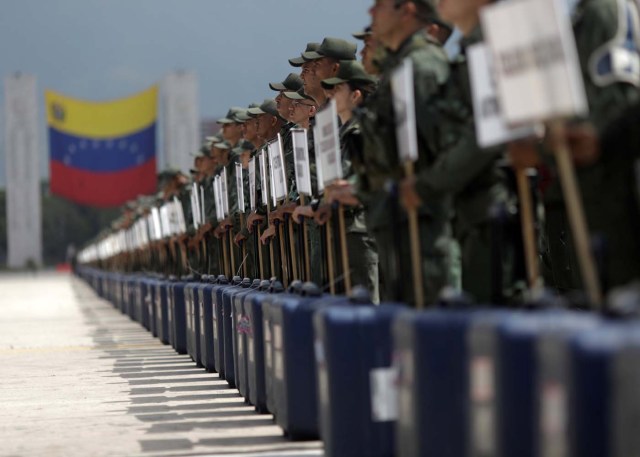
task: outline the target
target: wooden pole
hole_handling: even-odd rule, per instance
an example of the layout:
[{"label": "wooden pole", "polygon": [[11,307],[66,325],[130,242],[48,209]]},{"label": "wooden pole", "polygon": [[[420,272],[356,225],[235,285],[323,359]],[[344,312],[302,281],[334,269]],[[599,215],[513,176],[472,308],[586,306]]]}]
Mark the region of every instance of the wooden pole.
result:
[{"label": "wooden pole", "polygon": [[[423,309],[425,305],[424,301],[423,286],[422,284],[423,280],[421,262],[421,249],[419,236],[418,217],[416,208],[408,210],[408,217],[410,241],[413,283],[416,308]],[[410,178],[414,176],[414,164],[410,160],[405,163],[405,177]]]},{"label": "wooden pole", "polygon": [[330,218],[326,223],[325,227],[327,251],[327,260],[329,281],[330,293],[335,295],[335,282],[334,261],[334,257],[333,253],[334,249],[332,231],[328,225],[332,222]]},{"label": "wooden pole", "polygon": [[[305,219],[303,216],[301,223],[303,232],[304,254],[304,265],[305,277],[306,281],[311,281],[310,262],[309,240],[308,233],[308,227]],[[302,194],[300,197],[300,202],[301,206],[306,206],[305,198]]]},{"label": "wooden pole", "polygon": [[521,225],[524,248],[526,266],[528,283],[531,289],[537,288],[540,284],[538,255],[537,251],[534,221],[534,212],[532,196],[526,169],[515,169],[520,207]]},{"label": "wooden pole", "polygon": [[345,289],[346,294],[349,295],[351,291],[351,281],[350,268],[347,245],[346,229],[345,224],[344,209],[343,205],[340,204],[338,208],[339,227],[341,250],[342,262],[344,279]]},{"label": "wooden pole", "polygon": [[551,123],[551,132],[554,143],[555,156],[573,237],[581,271],[582,279],[591,303],[595,306],[602,306],[602,293],[593,255],[591,250],[588,229],[580,192],[577,182],[569,148],[566,141],[564,121],[556,121]]}]

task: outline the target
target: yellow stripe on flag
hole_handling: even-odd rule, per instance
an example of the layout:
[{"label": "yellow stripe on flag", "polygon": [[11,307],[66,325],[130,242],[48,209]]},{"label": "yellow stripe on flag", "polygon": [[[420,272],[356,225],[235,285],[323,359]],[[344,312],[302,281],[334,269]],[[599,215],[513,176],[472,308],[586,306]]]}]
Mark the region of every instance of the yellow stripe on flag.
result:
[{"label": "yellow stripe on flag", "polygon": [[158,88],[155,84],[147,90],[126,98],[103,102],[97,102],[75,99],[50,90],[45,91],[48,125],[62,132],[82,137],[99,138],[109,138],[125,136],[143,129],[149,126],[156,121]]}]

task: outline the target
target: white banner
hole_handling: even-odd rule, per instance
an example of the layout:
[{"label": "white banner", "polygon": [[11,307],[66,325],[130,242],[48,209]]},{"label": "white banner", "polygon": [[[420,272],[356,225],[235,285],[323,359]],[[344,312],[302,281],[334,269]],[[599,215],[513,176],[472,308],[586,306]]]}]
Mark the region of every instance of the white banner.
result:
[{"label": "white banner", "polygon": [[223,168],[221,175],[221,193],[223,201],[223,208],[225,217],[229,216],[229,198],[227,172],[226,168]]},{"label": "white banner", "polygon": [[216,217],[217,221],[222,221],[224,218],[224,208],[221,189],[221,178],[218,174],[214,179],[213,186],[215,207],[216,209]]},{"label": "white banner", "polygon": [[6,200],[8,267],[23,268],[29,260],[38,265],[42,265],[42,230],[40,172],[39,165],[40,160],[38,140],[38,101],[35,77],[31,75],[16,74],[5,77],[5,98],[4,102],[5,136],[4,152],[6,160],[5,164],[6,180]]},{"label": "white banner", "polygon": [[342,179],[343,174],[342,169],[338,122],[338,118],[335,100],[332,99],[327,107],[321,111],[316,116],[316,125],[314,129],[315,152],[317,157],[319,157],[319,176],[322,176],[323,188],[337,180]]},{"label": "white banner", "polygon": [[483,43],[478,43],[467,48],[467,55],[469,66],[476,131],[479,146],[485,148],[536,135],[541,131],[541,127],[522,127],[510,128],[505,121],[501,109],[496,87],[495,76],[492,59],[487,46]]},{"label": "white banner", "polygon": [[161,218],[160,209],[153,206],[151,214],[153,226],[154,240],[158,241],[162,239],[163,237],[162,225]]},{"label": "white banner", "polygon": [[399,159],[401,163],[418,161],[418,144],[416,124],[413,67],[413,62],[407,57],[398,68],[393,72],[391,80],[396,127],[396,134]]},{"label": "white banner", "polygon": [[238,208],[241,213],[245,213],[244,187],[243,174],[243,169],[241,163],[236,163],[235,166],[236,184],[237,190]]},{"label": "white banner", "polygon": [[506,121],[510,126],[561,118],[586,115],[588,108],[570,17],[562,0],[520,0],[515,2],[497,2],[482,9],[481,14],[483,29],[494,59],[500,100]]},{"label": "white banner", "polygon": [[311,196],[312,192],[310,174],[309,154],[308,147],[308,133],[306,129],[295,128],[291,130],[294,151],[295,169],[296,182],[298,193],[307,196]]},{"label": "white banner", "polygon": [[193,224],[194,228],[198,229],[201,224],[200,217],[200,193],[198,188],[198,184],[194,182],[192,184],[191,195],[190,193],[191,199],[191,203]]}]

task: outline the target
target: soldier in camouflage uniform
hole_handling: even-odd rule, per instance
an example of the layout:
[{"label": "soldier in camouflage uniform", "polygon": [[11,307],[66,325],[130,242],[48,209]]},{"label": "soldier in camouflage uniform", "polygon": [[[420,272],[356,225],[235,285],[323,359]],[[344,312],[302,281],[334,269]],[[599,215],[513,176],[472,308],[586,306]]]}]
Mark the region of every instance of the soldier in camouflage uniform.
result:
[{"label": "soldier in camouflage uniform", "polygon": [[[354,110],[363,103],[367,96],[373,92],[376,80],[371,75],[367,74],[362,64],[354,61],[342,61],[336,77],[323,80],[322,85],[330,99],[335,99],[338,113],[341,122],[340,135],[341,156],[344,179],[353,186],[357,186],[358,177],[352,168],[352,160],[363,164],[362,138],[358,121],[353,114]],[[345,226],[347,234],[346,242],[348,253],[349,266],[352,284],[366,286],[370,292],[373,303],[379,303],[378,253],[375,241],[368,233],[365,221],[365,209],[362,205],[348,206],[345,210]],[[327,203],[331,206],[331,186],[324,190]],[[338,258],[341,253],[335,253]]]},{"label": "soldier in camouflage uniform", "polygon": [[[410,58],[414,68],[416,118],[418,130],[419,158],[415,165],[417,174],[427,170],[436,161],[438,152],[424,127],[432,121],[425,110],[433,98],[444,86],[450,74],[447,58],[440,45],[425,34],[424,28],[433,18],[435,10],[428,0],[414,1],[377,0],[371,10],[373,36],[387,49],[387,56],[382,64],[378,90],[365,102],[363,110],[358,113],[364,141],[363,162],[354,166],[358,177],[358,198],[367,208],[367,227],[375,237],[378,247],[381,272],[387,283],[383,289],[382,300],[402,300],[415,305],[413,284],[400,282],[412,277],[410,267],[410,250],[407,218],[404,211],[399,210],[397,198],[389,191],[388,183],[400,181],[404,177],[403,165],[399,160],[395,129],[396,125],[390,81],[391,73],[406,58]],[[442,193],[434,192],[424,196],[418,210],[424,296],[428,305],[435,302],[442,288],[452,283],[452,262],[450,225],[451,207],[449,195]]]},{"label": "soldier in camouflage uniform", "polygon": [[[608,63],[613,61],[613,54],[617,53],[632,61],[638,58],[638,32],[636,23],[629,15],[635,6],[633,0],[581,0],[574,3],[571,13],[575,37],[589,108],[588,118],[567,127],[569,144],[580,145],[585,131],[593,130],[601,135],[609,123],[640,98],[638,90],[640,76],[634,66],[615,66]],[[618,150],[619,142],[607,142],[611,149],[603,149],[597,160],[584,160],[585,151],[574,147],[577,166],[576,170],[589,230],[603,241],[606,254],[601,270],[605,288],[620,285],[640,276],[640,240],[637,234],[640,227],[640,218],[635,208],[635,177],[628,161],[615,159],[636,151]],[[548,243],[548,260],[546,280],[560,291],[564,292],[583,288],[564,200],[551,155],[543,155],[545,174],[553,178],[544,193],[546,220],[545,232]],[[510,159],[519,161],[519,166],[539,166],[539,156],[530,148]]]}]

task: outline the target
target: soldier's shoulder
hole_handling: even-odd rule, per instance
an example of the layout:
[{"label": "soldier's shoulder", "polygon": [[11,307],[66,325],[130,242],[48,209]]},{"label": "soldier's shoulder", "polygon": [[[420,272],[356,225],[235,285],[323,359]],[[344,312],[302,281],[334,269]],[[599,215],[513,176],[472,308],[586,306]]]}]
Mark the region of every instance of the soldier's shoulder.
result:
[{"label": "soldier's shoulder", "polygon": [[450,64],[446,53],[443,47],[429,38],[425,38],[423,45],[415,49],[409,56],[414,64],[414,73],[417,75],[426,74],[430,74],[435,76],[438,83],[443,84],[448,79],[450,72]]}]

